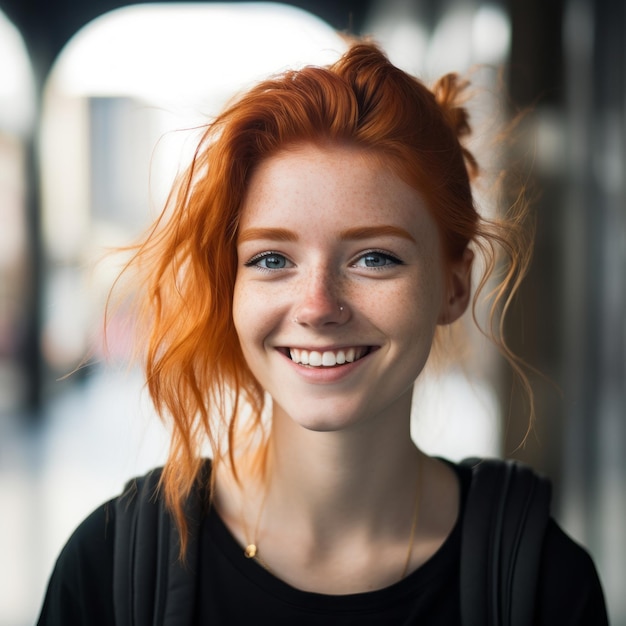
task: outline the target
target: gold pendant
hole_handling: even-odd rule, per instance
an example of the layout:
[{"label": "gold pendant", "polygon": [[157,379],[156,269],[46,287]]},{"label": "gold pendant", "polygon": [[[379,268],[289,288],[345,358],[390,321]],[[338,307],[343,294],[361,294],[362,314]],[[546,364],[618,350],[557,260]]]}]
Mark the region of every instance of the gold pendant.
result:
[{"label": "gold pendant", "polygon": [[244,556],[247,558],[254,558],[257,552],[257,548],[255,544],[250,544],[245,548],[244,552]]}]

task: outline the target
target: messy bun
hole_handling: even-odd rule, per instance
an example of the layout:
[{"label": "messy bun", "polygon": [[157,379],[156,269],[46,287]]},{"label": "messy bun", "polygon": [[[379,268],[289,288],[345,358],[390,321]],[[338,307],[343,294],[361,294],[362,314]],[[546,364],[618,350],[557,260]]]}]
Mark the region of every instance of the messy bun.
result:
[{"label": "messy bun", "polygon": [[[468,111],[463,105],[466,98],[466,93],[469,86],[469,81],[461,80],[457,73],[448,73],[437,80],[432,89],[436,101],[440,108],[448,124],[461,142],[471,135],[472,130],[470,124]],[[479,166],[474,156],[466,147],[461,144],[461,149],[464,156],[470,179],[477,177],[479,173]]]}]

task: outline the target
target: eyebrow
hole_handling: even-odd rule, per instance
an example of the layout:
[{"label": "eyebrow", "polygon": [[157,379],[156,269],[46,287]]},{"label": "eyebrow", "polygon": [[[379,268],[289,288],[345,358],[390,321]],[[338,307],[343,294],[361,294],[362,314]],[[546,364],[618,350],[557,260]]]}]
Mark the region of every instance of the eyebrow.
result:
[{"label": "eyebrow", "polygon": [[250,228],[243,231],[238,235],[237,242],[239,244],[249,241],[260,240],[285,241],[290,242],[294,242],[298,240],[297,234],[289,230],[282,228]]},{"label": "eyebrow", "polygon": [[377,226],[370,226],[356,227],[345,231],[339,236],[343,240],[360,240],[386,236],[390,236],[404,238],[416,243],[412,235],[406,230],[396,226],[390,225],[379,225]]},{"label": "eyebrow", "polygon": [[[351,228],[342,232],[339,236],[340,240],[348,241],[369,239],[384,236],[389,236],[398,237],[409,240],[415,243],[415,240],[409,232],[399,227],[391,225],[379,225],[377,226],[367,226]],[[249,228],[240,233],[237,240],[239,244],[249,241],[260,240],[264,240],[294,242],[298,241],[299,237],[295,232],[282,228]]]}]

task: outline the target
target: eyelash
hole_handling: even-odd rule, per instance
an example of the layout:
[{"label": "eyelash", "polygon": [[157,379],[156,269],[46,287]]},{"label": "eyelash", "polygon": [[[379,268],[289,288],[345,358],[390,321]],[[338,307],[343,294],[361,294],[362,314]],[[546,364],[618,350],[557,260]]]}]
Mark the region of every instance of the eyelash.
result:
[{"label": "eyelash", "polygon": [[264,267],[260,265],[260,262],[266,259],[273,257],[277,257],[284,260],[286,264],[290,261],[282,254],[277,252],[271,251],[267,251],[256,255],[244,264],[247,267],[256,267],[261,270],[266,271],[274,271],[286,268],[276,268]]},{"label": "eyelash", "polygon": [[391,266],[402,265],[404,264],[402,260],[395,256],[387,252],[380,250],[373,249],[375,250],[369,250],[365,252],[360,254],[354,263],[352,263],[352,266],[356,266],[357,263],[362,260],[369,256],[375,256],[383,258],[386,261],[391,261],[390,263],[386,263],[380,266],[363,266],[369,269],[381,270]]}]

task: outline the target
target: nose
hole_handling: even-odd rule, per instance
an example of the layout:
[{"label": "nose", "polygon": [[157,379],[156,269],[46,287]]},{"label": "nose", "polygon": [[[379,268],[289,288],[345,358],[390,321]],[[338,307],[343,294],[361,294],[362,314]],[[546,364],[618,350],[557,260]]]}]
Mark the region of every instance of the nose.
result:
[{"label": "nose", "polygon": [[345,323],[350,315],[347,304],[340,296],[342,291],[338,279],[332,276],[327,272],[317,272],[306,277],[298,292],[296,304],[294,308],[293,320],[296,324],[314,327]]}]

